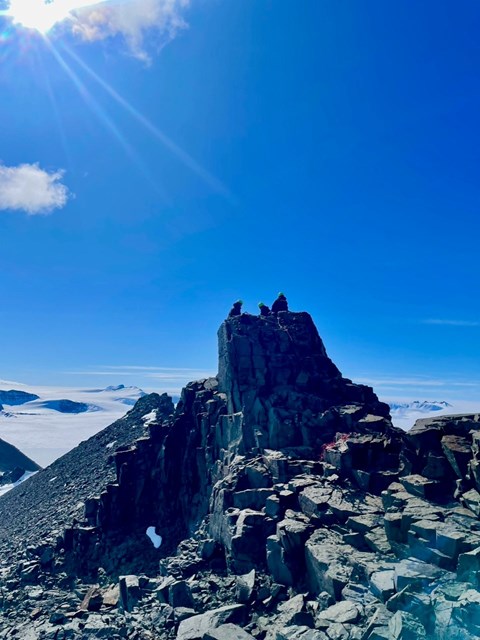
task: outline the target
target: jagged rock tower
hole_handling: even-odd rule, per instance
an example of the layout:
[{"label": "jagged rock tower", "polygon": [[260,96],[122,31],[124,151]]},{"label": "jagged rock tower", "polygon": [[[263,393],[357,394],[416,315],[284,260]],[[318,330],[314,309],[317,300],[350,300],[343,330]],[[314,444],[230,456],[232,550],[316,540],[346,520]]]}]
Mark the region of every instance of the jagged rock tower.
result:
[{"label": "jagged rock tower", "polygon": [[225,393],[229,414],[242,414],[243,452],[258,450],[308,447],[318,451],[320,444],[328,443],[338,430],[384,430],[390,427],[388,406],[379,402],[371,387],[355,384],[342,376],[339,370],[328,357],[323,343],[309,314],[284,311],[266,316],[254,316],[247,314],[226,319],[219,329],[219,391]]}]

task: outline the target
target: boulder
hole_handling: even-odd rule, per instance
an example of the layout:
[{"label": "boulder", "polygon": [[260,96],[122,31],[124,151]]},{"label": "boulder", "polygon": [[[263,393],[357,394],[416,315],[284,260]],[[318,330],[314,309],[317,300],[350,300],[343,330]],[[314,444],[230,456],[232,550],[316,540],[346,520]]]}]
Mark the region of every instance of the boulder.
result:
[{"label": "boulder", "polygon": [[119,580],[120,600],[120,604],[124,611],[130,612],[134,607],[140,598],[141,596],[141,592],[139,584],[139,577],[135,575],[128,575],[124,576],[120,576]]},{"label": "boulder", "polygon": [[370,588],[373,594],[379,598],[384,603],[395,593],[395,570],[380,570],[372,573],[369,580]]},{"label": "boulder", "polygon": [[203,640],[254,640],[253,636],[237,625],[229,623],[220,626],[204,634]]},{"label": "boulder", "polygon": [[346,545],[340,544],[322,530],[318,530],[308,539],[305,548],[307,575],[312,592],[318,594],[324,590],[337,600],[341,598],[341,591],[349,581],[353,571],[352,562],[354,562],[356,552],[353,548]]},{"label": "boulder", "polygon": [[419,588],[428,587],[432,586],[432,583],[444,576],[445,572],[438,568],[430,564],[409,558],[394,564],[394,580],[396,592],[408,586],[412,585]]},{"label": "boulder", "polygon": [[391,635],[391,640],[418,640],[427,639],[426,631],[423,625],[410,613],[402,611],[398,611],[391,619],[389,625],[389,631]]},{"label": "boulder", "polygon": [[466,438],[461,436],[448,434],[442,437],[441,443],[444,454],[458,478],[462,479],[467,475],[469,463],[472,457],[472,451],[470,441]]},{"label": "boulder", "polygon": [[242,622],[245,616],[246,611],[244,605],[236,604],[238,605],[229,605],[212,610],[207,611],[202,614],[196,615],[182,621],[179,626],[176,638],[178,640],[202,640],[205,634],[210,632],[227,623],[231,623]]},{"label": "boulder", "polygon": [[342,601],[327,608],[319,614],[319,620],[324,620],[336,623],[353,623],[357,622],[361,614],[359,606],[355,603],[350,601]]},{"label": "boulder", "polygon": [[252,598],[254,588],[255,584],[255,571],[253,568],[249,573],[236,577],[236,597],[238,602],[243,603],[248,603]]},{"label": "boulder", "polygon": [[193,598],[189,584],[184,580],[178,580],[169,585],[168,590],[168,602],[172,608],[182,607],[195,609],[195,602]]},{"label": "boulder", "polygon": [[104,595],[102,591],[98,585],[90,587],[83,599],[83,600],[79,608],[88,611],[99,611],[104,602]]}]

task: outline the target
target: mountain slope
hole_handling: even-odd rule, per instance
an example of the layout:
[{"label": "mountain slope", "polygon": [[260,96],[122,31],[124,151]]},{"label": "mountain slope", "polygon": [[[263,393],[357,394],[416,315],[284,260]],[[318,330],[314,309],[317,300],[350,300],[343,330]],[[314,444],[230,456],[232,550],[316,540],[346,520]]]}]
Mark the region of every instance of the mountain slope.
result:
[{"label": "mountain slope", "polygon": [[0,409],[0,435],[43,466],[46,466],[103,428],[123,416],[145,392],[138,388],[119,385],[111,388],[91,390],[65,387],[26,387],[20,393],[22,398],[29,397],[35,398],[18,406],[5,404],[3,412]]},{"label": "mountain slope", "polygon": [[141,417],[157,410],[166,417],[173,412],[173,405],[167,395],[150,394],[138,401],[137,405],[123,417],[87,440],[42,471],[15,488],[0,498],[0,556],[7,561],[14,557],[19,539],[22,543],[33,544],[53,538],[61,534],[66,522],[71,522],[82,514],[87,498],[100,494],[105,488],[108,482],[114,480],[116,472],[112,454],[119,448],[128,448],[134,440],[144,435],[145,425]]}]

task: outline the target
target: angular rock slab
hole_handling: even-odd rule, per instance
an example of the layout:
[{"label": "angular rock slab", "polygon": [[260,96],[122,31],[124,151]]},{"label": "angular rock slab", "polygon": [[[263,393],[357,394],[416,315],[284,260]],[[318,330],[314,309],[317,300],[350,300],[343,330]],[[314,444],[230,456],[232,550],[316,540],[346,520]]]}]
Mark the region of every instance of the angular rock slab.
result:
[{"label": "angular rock slab", "polygon": [[222,625],[212,631],[208,632],[203,636],[203,640],[254,640],[253,636],[237,625],[229,623]]},{"label": "angular rock slab", "polygon": [[245,605],[229,605],[213,610],[211,610],[199,615],[193,616],[181,622],[177,633],[176,640],[203,640],[204,636],[208,633],[227,623],[242,621],[245,614]]}]

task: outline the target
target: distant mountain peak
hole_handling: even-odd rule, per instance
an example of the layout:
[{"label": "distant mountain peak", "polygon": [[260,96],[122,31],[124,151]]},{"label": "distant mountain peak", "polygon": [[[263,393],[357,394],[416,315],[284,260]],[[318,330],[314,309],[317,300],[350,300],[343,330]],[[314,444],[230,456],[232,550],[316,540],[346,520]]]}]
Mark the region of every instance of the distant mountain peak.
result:
[{"label": "distant mountain peak", "polygon": [[146,395],[145,392],[138,387],[133,385],[127,386],[123,384],[119,384],[121,385],[111,385],[104,388],[103,391],[120,391],[124,390],[129,391],[135,391],[139,392],[144,395]]},{"label": "distant mountain peak", "polygon": [[11,406],[18,406],[39,398],[39,396],[35,394],[19,390],[12,389],[10,390],[0,390],[0,404],[3,404]]},{"label": "distant mountain peak", "polygon": [[420,400],[414,400],[414,401],[402,403],[390,403],[390,408],[393,414],[402,414],[409,411],[427,413],[444,410],[453,406],[446,401],[428,400],[418,401]]}]

